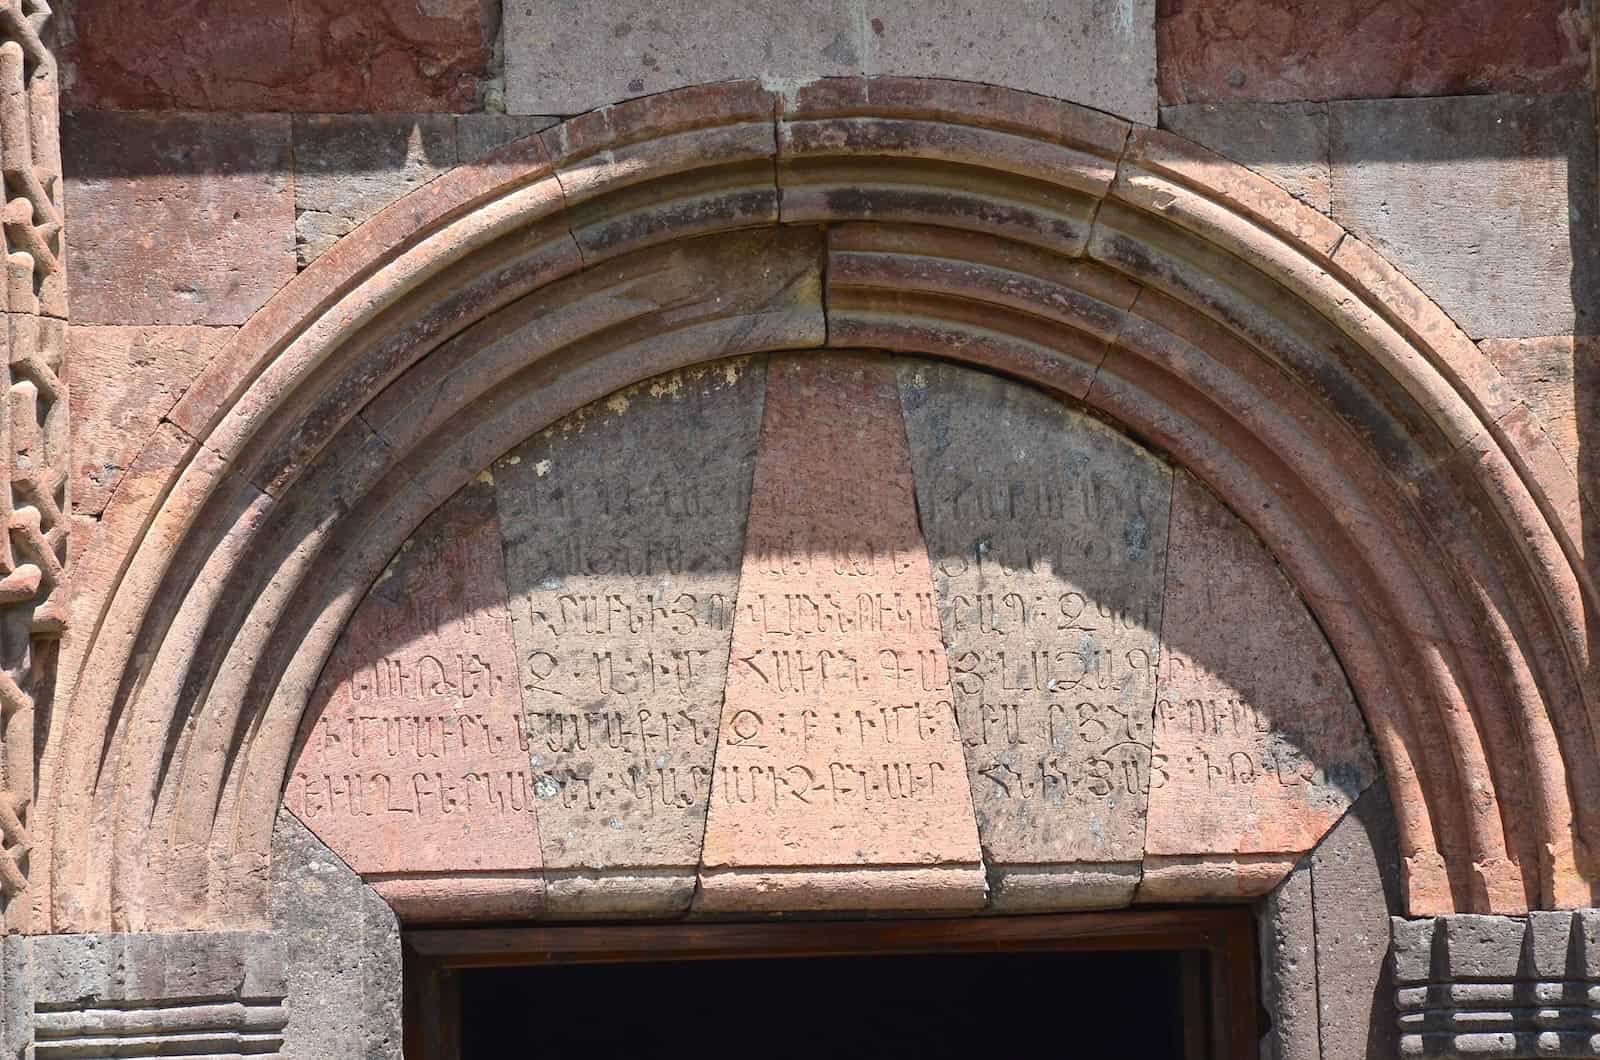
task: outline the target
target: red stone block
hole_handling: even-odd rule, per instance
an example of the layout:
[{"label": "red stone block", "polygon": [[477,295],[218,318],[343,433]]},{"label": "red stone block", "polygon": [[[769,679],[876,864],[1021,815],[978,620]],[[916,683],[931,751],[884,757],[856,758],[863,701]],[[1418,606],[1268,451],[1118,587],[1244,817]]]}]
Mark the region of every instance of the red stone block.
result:
[{"label": "red stone block", "polygon": [[1158,83],[1161,103],[1252,102],[1457,95],[1495,92],[1542,93],[1575,90],[1588,83],[1590,27],[1577,0],[1457,0],[1451,3],[1373,3],[1368,0],[1163,0],[1158,16]]},{"label": "red stone block", "polygon": [[110,109],[158,109],[319,112],[462,111],[477,109],[493,28],[490,0],[199,0],[178,4],[165,0],[73,4],[70,31],[63,34],[66,103],[70,106]]}]

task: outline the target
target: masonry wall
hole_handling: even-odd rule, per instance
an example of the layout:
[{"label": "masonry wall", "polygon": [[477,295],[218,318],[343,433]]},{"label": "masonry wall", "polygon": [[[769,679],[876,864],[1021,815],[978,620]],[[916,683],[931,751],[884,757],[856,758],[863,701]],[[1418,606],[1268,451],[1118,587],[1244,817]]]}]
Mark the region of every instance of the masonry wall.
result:
[{"label": "masonry wall", "polygon": [[[1600,568],[1600,316],[1595,64],[1591,11],[1579,0],[1463,0],[1448,4],[1376,3],[1359,0],[1010,0],[988,5],[931,0],[792,0],[782,3],[508,0],[83,0],[62,12],[63,139],[69,242],[75,517],[80,599],[94,600],[96,571],[116,570],[119,544],[94,532],[112,494],[139,488],[138,461],[160,461],[165,417],[206,363],[271,295],[368,216],[447,170],[582,110],[686,84],[754,75],[781,86],[836,73],[922,74],[992,82],[1058,96],[1173,130],[1262,173],[1386,254],[1478,342],[1580,482],[1579,520],[1591,569]],[[1312,966],[1387,945],[1386,922],[1350,926],[1350,906],[1311,895],[1335,883],[1342,863],[1330,854],[1293,877],[1276,899],[1280,924],[1296,925]],[[1285,1021],[1278,1036],[1313,1034],[1324,1056],[1355,1056],[1374,999],[1322,995],[1314,1023]],[[1369,896],[1394,885],[1364,868]],[[1362,944],[1330,948],[1326,941],[1360,931]],[[1297,960],[1292,937],[1270,959]]]}]

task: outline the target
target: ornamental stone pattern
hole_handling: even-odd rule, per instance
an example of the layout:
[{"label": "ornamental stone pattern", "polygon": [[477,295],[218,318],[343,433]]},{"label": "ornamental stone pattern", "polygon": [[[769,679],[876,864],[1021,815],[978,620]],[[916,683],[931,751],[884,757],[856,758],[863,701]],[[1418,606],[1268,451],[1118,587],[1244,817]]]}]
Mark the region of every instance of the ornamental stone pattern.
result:
[{"label": "ornamental stone pattern", "polygon": [[69,404],[65,374],[66,324],[56,66],[39,37],[52,12],[42,0],[15,0],[0,6],[0,172],[4,173],[6,198],[0,217],[6,252],[4,386],[7,394],[0,422],[6,471],[0,484],[0,514],[6,529],[0,540],[0,932],[30,929],[34,924],[29,900],[30,852],[36,847],[35,796],[36,719],[47,714],[55,683],[57,645],[67,621],[67,537],[69,529]]}]

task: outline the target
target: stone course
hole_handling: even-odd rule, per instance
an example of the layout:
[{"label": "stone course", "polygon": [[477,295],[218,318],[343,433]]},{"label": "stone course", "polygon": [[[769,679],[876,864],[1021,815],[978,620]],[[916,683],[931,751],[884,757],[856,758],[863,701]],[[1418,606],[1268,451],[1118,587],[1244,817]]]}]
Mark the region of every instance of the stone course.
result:
[{"label": "stone course", "polygon": [[289,118],[263,115],[224,117],[79,111],[66,116],[63,149],[68,195],[77,214],[67,259],[78,262],[72,293],[73,321],[79,324],[136,325],[167,324],[239,325],[294,274],[294,202]]},{"label": "stone course", "polygon": [[1497,92],[1561,92],[1580,88],[1588,82],[1591,27],[1584,0],[1456,0],[1450,3],[1373,3],[1362,0],[1173,0],[1163,5],[1157,19],[1162,104],[1256,102],[1455,95]]},{"label": "stone course", "polygon": [[82,3],[64,5],[71,19],[63,38],[67,106],[121,110],[359,112],[384,111],[464,111],[478,108],[487,80],[498,5],[485,0],[430,0],[426,3],[392,3],[385,0],[205,0],[177,5],[161,0],[155,4]]},{"label": "stone course", "polygon": [[232,327],[168,326],[83,326],[69,328],[70,354],[75,371],[95,384],[72,390],[73,476],[72,495],[74,512],[95,517],[102,512],[129,465],[199,372],[235,333]]},{"label": "stone course", "polygon": [[1331,208],[1331,177],[1329,159],[1327,104],[1318,103],[1259,104],[1255,103],[1209,104],[1162,106],[1159,125],[1200,144],[1265,176],[1311,207],[1327,214]]},{"label": "stone course", "polygon": [[1590,334],[1599,323],[1593,279],[1597,201],[1594,103],[1592,93],[1549,96],[1495,96],[1442,99],[1333,102],[1328,105],[1333,218],[1385,254],[1474,338]]},{"label": "stone course", "polygon": [[676,6],[628,0],[574,10],[532,0],[505,0],[506,110],[518,114],[576,113],[619,100],[686,85],[738,77],[758,77],[775,86],[795,86],[820,77],[859,74],[923,75],[1001,84],[1079,102],[1137,121],[1155,121],[1154,0],[1126,0],[1117,4],[1056,4],[1035,0],[988,6],[907,0],[801,0],[782,5],[741,3],[727,0]]}]

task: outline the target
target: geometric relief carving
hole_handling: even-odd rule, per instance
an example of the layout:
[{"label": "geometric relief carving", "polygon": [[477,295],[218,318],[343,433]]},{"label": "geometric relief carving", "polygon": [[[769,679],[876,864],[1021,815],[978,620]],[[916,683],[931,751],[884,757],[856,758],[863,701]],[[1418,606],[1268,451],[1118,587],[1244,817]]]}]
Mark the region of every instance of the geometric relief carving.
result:
[{"label": "geometric relief carving", "polygon": [[65,625],[68,512],[67,480],[69,433],[65,372],[65,291],[62,258],[61,180],[55,62],[39,38],[51,9],[41,0],[22,0],[0,7],[0,167],[4,188],[0,224],[5,246],[4,300],[6,349],[0,367],[6,398],[0,410],[0,446],[8,472],[0,478],[0,515],[6,531],[0,535],[0,933],[26,928],[26,902],[13,901],[26,887],[29,820],[35,785],[34,737],[37,720],[53,690],[58,641]]},{"label": "geometric relief carving", "polygon": [[507,565],[510,606],[529,731],[551,912],[589,915],[683,911],[693,893],[705,823],[762,404],[765,364],[745,361],[686,371],[623,391],[537,435],[496,464],[494,472]]},{"label": "geometric relief carving", "polygon": [[1116,429],[1033,387],[925,358],[827,352],[774,355],[701,365],[636,385],[570,414],[505,455],[418,529],[353,615],[316,689],[285,798],[294,812],[409,916],[515,915],[572,918],[833,910],[1052,910],[1263,893],[1317,842],[1378,773],[1361,719],[1337,661],[1305,606],[1256,537],[1196,480]]},{"label": "geometric relief carving", "polygon": [[1139,880],[1149,789],[1162,775],[1151,748],[1172,473],[1168,467],[1124,436],[1036,390],[948,365],[907,361],[901,369],[901,391],[914,457],[922,523],[931,553],[977,818],[987,860],[997,871],[996,905],[1005,908],[1126,905]]}]

